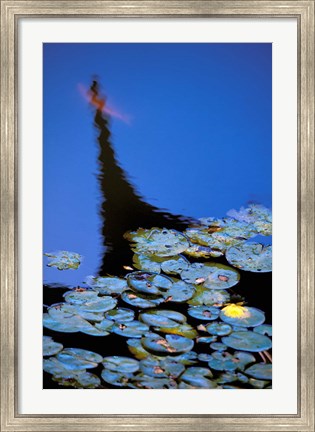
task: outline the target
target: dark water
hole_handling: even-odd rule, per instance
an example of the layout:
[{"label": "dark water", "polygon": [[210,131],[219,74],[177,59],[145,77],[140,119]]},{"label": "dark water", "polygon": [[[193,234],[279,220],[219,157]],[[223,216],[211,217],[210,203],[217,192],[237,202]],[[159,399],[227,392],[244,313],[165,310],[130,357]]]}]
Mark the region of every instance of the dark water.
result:
[{"label": "dark water", "polygon": [[[145,228],[157,227],[164,228],[171,228],[181,231],[185,230],[195,219],[188,216],[177,215],[149,204],[136,190],[117,160],[112,143],[110,128],[110,119],[104,115],[100,108],[95,109],[94,123],[98,136],[98,181],[101,200],[99,210],[100,227],[99,231],[103,250],[100,258],[97,272],[98,276],[114,275],[122,277],[131,270],[124,270],[123,266],[132,264],[132,253],[129,243],[123,236],[126,231],[136,229],[140,227]],[[272,300],[272,278],[271,273],[260,274],[241,271],[240,283],[228,292],[237,300],[244,299],[248,305],[256,307],[264,311],[266,315],[266,323],[271,324]],[[44,335],[51,336],[66,347],[82,348],[96,352],[103,356],[114,355],[130,356],[125,338],[112,334],[105,337],[90,336],[82,333],[60,333],[44,328]],[[63,301],[62,294],[67,290],[67,286],[59,283],[59,288],[54,287],[51,278],[48,282],[44,282],[43,299],[45,305],[49,305]],[[170,302],[162,307],[179,311],[188,316],[188,323],[196,326],[199,322],[186,314],[188,304],[175,304]],[[51,380],[51,375],[44,373],[44,388],[60,388],[60,386]],[[119,299],[117,305],[137,310]],[[227,265],[225,257],[210,260]],[[204,351],[203,344],[196,344],[194,351]],[[100,365],[94,372],[99,376],[101,369]],[[199,263],[204,260],[198,259]],[[111,388],[107,384],[106,388]]]}]

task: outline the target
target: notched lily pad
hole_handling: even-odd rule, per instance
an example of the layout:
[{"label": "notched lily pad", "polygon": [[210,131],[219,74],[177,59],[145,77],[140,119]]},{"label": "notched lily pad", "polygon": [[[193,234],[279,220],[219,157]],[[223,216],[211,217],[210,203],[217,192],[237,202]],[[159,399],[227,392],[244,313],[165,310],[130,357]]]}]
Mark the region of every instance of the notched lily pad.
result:
[{"label": "notched lily pad", "polygon": [[189,247],[189,240],[181,233],[172,229],[159,229],[161,228],[143,229],[141,228],[134,232],[129,232],[125,234],[125,238],[132,242],[132,247],[133,251],[139,254],[143,254],[149,256],[155,255],[153,256],[165,257],[177,255],[181,253]]},{"label": "notched lily pad", "polygon": [[105,313],[105,317],[110,320],[112,320],[118,322],[126,322],[133,321],[134,319],[135,314],[133,310],[126,308],[116,308],[118,309],[113,309]]},{"label": "notched lily pad", "polygon": [[209,333],[213,335],[220,336],[225,336],[231,333],[232,331],[232,327],[228,324],[226,324],[218,322],[214,322],[212,323],[207,325],[206,328],[208,332]]},{"label": "notched lily pad", "polygon": [[210,370],[206,368],[198,367],[190,367],[186,369],[186,371],[181,375],[180,379],[182,383],[183,382],[194,388],[206,388],[210,389],[218,387],[217,386],[217,384],[209,379],[213,376]]},{"label": "notched lily pad", "polygon": [[141,293],[136,293],[133,291],[125,291],[121,296],[122,300],[128,304],[141,309],[149,308],[153,308],[160,304],[164,302],[164,298],[161,296],[157,295],[153,295]]},{"label": "notched lily pad", "polygon": [[172,359],[167,357],[164,359],[159,360],[149,357],[140,361],[140,368],[143,374],[156,378],[165,378],[170,377],[174,379],[181,375],[181,374],[185,369],[184,365]]},{"label": "notched lily pad", "polygon": [[63,349],[63,345],[54,341],[52,337],[47,336],[43,336],[43,356],[51,356],[56,354],[62,350]]},{"label": "notched lily pad", "polygon": [[109,384],[120,387],[127,387],[129,382],[135,376],[131,373],[123,373],[112,371],[108,369],[103,369],[101,376],[104,381]]},{"label": "notched lily pad", "polygon": [[144,272],[138,271],[140,272],[134,272],[127,275],[127,282],[131,290],[135,291],[137,293],[155,295],[162,295],[166,291],[172,287],[172,280],[166,276],[154,273]]},{"label": "notched lily pad", "polygon": [[196,291],[194,295],[187,303],[190,305],[197,306],[201,305],[221,307],[230,300],[230,295],[226,291],[222,290],[210,290],[201,286],[197,286]]},{"label": "notched lily pad", "polygon": [[252,242],[254,243],[245,243],[239,244],[235,246],[230,247],[226,252],[226,258],[229,263],[233,266],[245,271],[258,272],[256,273],[272,272],[272,246],[268,245],[266,246],[262,244]]},{"label": "notched lily pad", "polygon": [[141,254],[134,254],[133,259],[133,263],[135,268],[139,270],[144,271],[155,273],[160,273],[161,271],[161,258],[159,257],[149,256],[151,257]]},{"label": "notched lily pad", "polygon": [[272,326],[267,324],[263,324],[254,328],[253,331],[258,333],[272,337]]},{"label": "notched lily pad", "polygon": [[234,332],[230,335],[222,338],[222,342],[228,346],[228,347],[233,348],[239,350],[254,352],[258,352],[270,349],[272,345],[271,340],[267,336],[252,332],[253,331],[240,331],[238,332]]},{"label": "notched lily pad", "polygon": [[72,252],[66,251],[59,251],[55,252],[47,253],[43,254],[49,259],[49,261],[47,265],[49,267],[55,267],[59,270],[66,270],[70,269],[74,270],[78,269],[81,263],[83,258],[80,254]]},{"label": "notched lily pad", "polygon": [[195,293],[196,289],[195,289],[194,285],[186,283],[186,282],[179,280],[173,283],[170,289],[167,290],[164,294],[165,302],[169,302],[170,301],[178,303],[182,303],[192,298]]},{"label": "notched lily pad", "polygon": [[104,358],[102,362],[105,369],[107,369],[111,371],[122,373],[133,373],[138,371],[139,369],[139,361],[136,360],[128,357],[118,356],[109,356]]},{"label": "notched lily pad", "polygon": [[235,325],[243,327],[253,327],[258,326],[265,321],[265,314],[261,310],[251,307],[244,307],[240,305],[234,304],[230,304],[222,309],[220,315],[220,319],[225,322],[231,325]]},{"label": "notched lily pad", "polygon": [[65,348],[64,350],[57,354],[56,358],[63,363],[65,368],[72,370],[76,370],[87,369],[97,367],[98,363],[100,363],[104,358],[98,354],[94,352],[82,349],[76,348]]},{"label": "notched lily pad", "polygon": [[172,327],[176,327],[180,324],[183,324],[187,322],[186,316],[176,311],[159,309],[154,309],[141,313],[139,316],[139,320],[150,326]]},{"label": "notched lily pad", "polygon": [[190,267],[181,273],[181,279],[187,283],[201,285],[205,288],[215,290],[222,290],[230,288],[237,284],[239,282],[240,276],[238,272],[234,269],[230,267],[221,264],[213,263],[194,263],[189,266]]},{"label": "notched lily pad", "polygon": [[100,294],[104,295],[119,294],[128,289],[127,280],[116,277],[101,277],[87,276],[86,281],[87,285]]},{"label": "notched lily pad", "polygon": [[94,389],[99,387],[101,383],[100,379],[94,374],[87,372],[80,372],[82,373],[75,374],[72,378],[68,378],[60,377],[53,376],[52,380],[59,383],[59,385],[66,387],[71,387],[79,389]]},{"label": "notched lily pad", "polygon": [[245,370],[245,373],[250,376],[257,379],[267,380],[271,380],[272,378],[272,364],[264,363],[259,363],[249,367],[249,368]]},{"label": "notched lily pad", "polygon": [[193,348],[194,344],[192,340],[182,336],[174,335],[166,335],[165,338],[153,333],[140,340],[145,350],[157,355],[177,355],[189,351]]},{"label": "notched lily pad", "polygon": [[184,257],[180,255],[173,257],[170,259],[166,260],[161,263],[161,268],[164,273],[174,275],[179,274],[184,270],[188,268],[190,264],[188,260]]},{"label": "notched lily pad", "polygon": [[112,328],[112,332],[118,334],[118,335],[130,338],[141,338],[142,336],[143,335],[149,331],[149,326],[141,322],[135,320],[133,321],[128,321],[124,323],[120,323],[116,322]]},{"label": "notched lily pad", "polygon": [[220,311],[218,308],[209,306],[194,306],[196,307],[191,307],[187,310],[188,314],[194,318],[201,320],[209,321],[217,319],[220,313]]},{"label": "notched lily pad", "polygon": [[218,351],[211,354],[211,358],[208,364],[211,369],[223,371],[233,371],[237,369],[243,370],[247,364],[255,362],[255,358],[252,354],[244,352],[235,352],[234,355],[227,352],[218,352]]}]

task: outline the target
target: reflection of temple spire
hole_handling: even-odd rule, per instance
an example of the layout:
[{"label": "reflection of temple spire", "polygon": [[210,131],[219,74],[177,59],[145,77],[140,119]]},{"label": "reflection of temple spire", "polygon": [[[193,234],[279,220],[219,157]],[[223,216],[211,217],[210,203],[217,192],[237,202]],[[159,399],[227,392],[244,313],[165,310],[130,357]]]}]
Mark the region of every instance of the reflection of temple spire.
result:
[{"label": "reflection of temple spire", "polygon": [[99,159],[100,165],[100,171],[99,180],[104,200],[101,209],[101,213],[103,220],[102,234],[104,239],[105,252],[99,274],[101,275],[112,274],[121,274],[123,270],[123,265],[130,265],[132,254],[129,243],[123,236],[126,231],[136,229],[140,227],[144,228],[159,227],[173,228],[179,230],[185,229],[189,223],[188,219],[161,210],[145,202],[130,183],[124,171],[118,164],[110,140],[110,131],[108,125],[108,118],[103,114],[103,110],[105,103],[105,99],[99,97],[97,82],[94,81],[91,88],[91,103],[96,107],[95,124],[100,131],[98,139],[100,147]]}]

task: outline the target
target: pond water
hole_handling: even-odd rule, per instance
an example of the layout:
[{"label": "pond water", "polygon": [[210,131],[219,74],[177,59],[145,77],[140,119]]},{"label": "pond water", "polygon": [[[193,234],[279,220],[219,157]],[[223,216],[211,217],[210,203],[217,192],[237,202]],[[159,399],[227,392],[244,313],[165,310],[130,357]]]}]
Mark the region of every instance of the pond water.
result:
[{"label": "pond water", "polygon": [[[44,313],[50,305],[66,301],[62,294],[77,287],[89,289],[87,276],[125,278],[127,274],[145,267],[135,265],[130,239],[125,236],[126,231],[137,232],[138,228],[163,228],[187,233],[188,228],[200,224],[199,217],[223,218],[231,210],[256,204],[271,209],[271,49],[267,43],[249,47],[245,44],[200,44],[196,47],[156,44],[150,48],[144,44],[106,44],[105,50],[116,67],[123,67],[121,58],[137,55],[137,67],[129,64],[130,80],[140,68],[144,77],[149,73],[152,83],[143,78],[141,85],[124,87],[129,97],[124,99],[122,89],[116,92],[118,100],[128,100],[126,107],[135,117],[111,108],[110,116],[100,108],[104,93],[94,86],[88,97],[92,104],[87,104],[87,90],[90,84],[82,84],[81,77],[74,74],[79,52],[98,64],[102,47],[91,44],[45,44],[44,52],[44,252],[67,251],[78,253],[84,258],[76,270],[59,270],[54,266],[48,266],[49,259],[44,256],[43,293]],[[254,388],[270,386],[270,378],[263,383],[262,372],[246,376],[241,373],[245,367],[237,369],[238,377],[233,367],[220,370],[212,362],[224,363],[219,350],[209,347],[210,341],[198,343],[195,334],[193,351],[198,357],[186,369],[187,379],[180,370],[176,383],[190,389],[194,382],[197,388],[212,385]],[[253,307],[264,311],[266,324],[271,324],[272,300],[272,272],[251,272],[238,268],[239,282],[227,290],[231,296],[230,303],[245,302],[245,308]],[[127,338],[112,331],[106,336],[94,336],[80,332],[60,332],[46,326],[43,333],[67,348],[79,348],[92,351],[103,357],[118,356],[134,358],[127,344]],[[197,305],[188,301],[176,302],[169,296],[157,309],[178,312],[185,316],[188,324],[196,331],[197,327],[211,321],[201,321],[187,312]],[[90,371],[102,380],[99,388],[121,388],[110,376],[114,372],[99,363]],[[207,258],[184,255],[189,263],[215,263],[232,267],[224,254]],[[261,358],[258,350],[252,352],[253,359],[231,358],[232,362],[269,364],[268,347]],[[60,384],[71,386],[71,380],[56,382],[50,373],[44,372],[44,388],[60,388]],[[112,296],[120,307],[132,309],[137,317],[146,310],[126,302],[117,293]],[[271,244],[271,236],[257,232],[246,239],[245,243]],[[213,338],[212,343],[221,343],[225,339],[200,327],[197,338]],[[209,75],[229,88],[219,91],[209,80]],[[153,365],[142,364],[141,368],[169,368],[161,362]],[[204,58],[215,60],[219,68],[215,72]],[[186,69],[187,57],[194,57],[194,67]],[[225,346],[225,357],[235,355],[233,348]],[[160,58],[159,75],[155,74],[156,58]],[[209,366],[214,377],[203,375]],[[107,65],[109,75],[115,72],[114,66]],[[148,242],[157,234],[148,231]],[[203,104],[203,110],[197,110],[196,103]],[[108,96],[106,107],[114,103]],[[232,377],[220,377],[224,373],[232,373]],[[182,73],[179,80],[176,73],[181,67]],[[150,102],[145,96],[150,87]],[[87,75],[80,65],[81,76]],[[235,73],[240,81],[235,86]],[[193,371],[190,366],[204,368]],[[220,274],[221,282],[227,277]],[[161,338],[165,333],[157,331]],[[167,379],[163,388],[169,386]],[[209,234],[215,231],[208,227]],[[135,101],[133,108],[130,99]]]}]

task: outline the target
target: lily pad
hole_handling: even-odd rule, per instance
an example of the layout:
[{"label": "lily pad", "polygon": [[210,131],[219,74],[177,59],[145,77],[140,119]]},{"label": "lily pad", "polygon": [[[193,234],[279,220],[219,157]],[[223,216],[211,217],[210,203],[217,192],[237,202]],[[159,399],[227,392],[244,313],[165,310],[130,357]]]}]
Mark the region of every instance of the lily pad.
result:
[{"label": "lily pad", "polygon": [[134,267],[140,270],[155,273],[160,273],[161,271],[161,258],[157,257],[151,256],[150,257],[142,254],[134,254],[133,259]]},{"label": "lily pad", "polygon": [[146,358],[151,355],[149,352],[144,349],[140,340],[135,338],[133,338],[127,340],[128,350],[133,354],[136,359],[141,360]]},{"label": "lily pad", "polygon": [[66,251],[58,251],[56,252],[47,253],[43,254],[47,257],[48,257],[49,261],[47,265],[49,267],[55,267],[59,270],[66,270],[70,269],[74,270],[78,269],[81,263],[83,258],[80,254],[72,252]]},{"label": "lily pad", "polygon": [[140,272],[134,272],[127,275],[127,281],[130,288],[137,293],[141,293],[153,295],[162,295],[164,292],[172,287],[172,280],[166,276],[154,273],[144,272],[138,271]]},{"label": "lily pad", "polygon": [[82,373],[75,374],[75,376],[71,378],[70,378],[59,377],[53,376],[52,380],[59,383],[59,385],[61,385],[65,387],[72,387],[80,389],[94,389],[99,387],[101,383],[100,379],[94,374],[87,372],[80,372]]},{"label": "lily pad", "polygon": [[245,370],[245,373],[250,376],[257,379],[267,380],[271,380],[272,378],[272,364],[263,363],[259,363],[249,367],[249,368]]},{"label": "lily pad", "polygon": [[98,294],[98,292],[82,288],[78,289],[75,289],[64,293],[63,296],[66,302],[75,305],[80,305],[96,301],[99,299]]},{"label": "lily pad", "polygon": [[186,316],[178,312],[170,310],[154,309],[141,313],[139,316],[139,320],[150,326],[172,327],[176,327],[180,324],[187,322]]},{"label": "lily pad", "polygon": [[228,336],[222,338],[222,342],[229,347],[234,349],[247,351],[254,352],[258,352],[270,349],[272,345],[271,340],[267,336],[258,334],[251,331],[242,331],[238,332],[235,332]]},{"label": "lily pad", "polygon": [[212,374],[210,370],[206,368],[198,367],[190,367],[186,369],[186,370],[180,377],[181,381],[195,388],[206,388],[210,389],[215,388],[217,387],[216,383],[207,378],[209,377],[212,378]]},{"label": "lily pad", "polygon": [[108,369],[103,369],[101,376],[104,381],[109,384],[120,387],[127,387],[129,382],[135,376],[131,373],[123,373],[112,371]]},{"label": "lily pad", "polygon": [[171,378],[155,378],[145,375],[139,375],[135,377],[134,377],[133,381],[128,386],[132,388],[143,389],[176,389],[177,385],[176,381]]},{"label": "lily pad", "polygon": [[136,293],[132,291],[125,291],[121,296],[122,300],[127,303],[135,307],[142,309],[149,308],[153,308],[160,304],[160,303],[164,302],[164,298],[160,296],[156,295],[152,295],[140,293]]},{"label": "lily pad", "polygon": [[169,301],[180,303],[186,302],[188,300],[192,298],[195,293],[195,287],[191,284],[190,284],[180,280],[173,283],[170,289],[169,289],[164,293],[164,297],[166,302]]},{"label": "lily pad", "polygon": [[233,371],[237,369],[243,370],[247,364],[255,362],[255,357],[249,353],[243,352],[235,352],[234,355],[227,352],[217,352],[212,353],[211,358],[208,364],[211,369],[223,371]]},{"label": "lily pad", "polygon": [[265,321],[265,314],[258,309],[251,307],[244,307],[236,304],[232,304],[225,307],[221,310],[220,317],[221,320],[231,325],[235,325],[243,327],[251,327],[258,326]]},{"label": "lily pad", "polygon": [[220,351],[225,351],[227,348],[228,347],[224,344],[220,342],[214,342],[210,344],[210,348],[213,350]]},{"label": "lily pad", "polygon": [[213,263],[192,263],[188,269],[183,271],[181,274],[181,279],[187,283],[200,285],[201,283],[204,288],[215,290],[222,290],[230,288],[237,284],[239,282],[240,276],[238,272],[230,267],[221,264]]},{"label": "lily pad", "polygon": [[265,246],[262,244],[252,242],[254,243],[243,243],[236,246],[230,247],[226,252],[226,258],[229,263],[234,266],[245,271],[257,272],[261,273],[268,272],[272,271],[272,245]]},{"label": "lily pad", "polygon": [[80,305],[80,310],[87,312],[105,312],[114,308],[117,304],[117,300],[109,296],[103,296],[99,297],[96,292],[90,291],[77,292],[68,292],[64,294],[65,301],[71,304]]},{"label": "lily pad", "polygon": [[267,324],[263,324],[254,328],[253,331],[261,334],[266,335],[271,337],[272,335],[272,326]]},{"label": "lily pad", "polygon": [[184,270],[188,268],[190,264],[188,260],[182,256],[178,255],[178,256],[172,258],[164,261],[161,264],[161,269],[162,269],[164,273],[174,275],[179,274]]},{"label": "lily pad", "polygon": [[125,308],[116,308],[118,309],[113,309],[105,313],[105,317],[110,320],[112,320],[118,322],[126,322],[133,321],[134,319],[135,313],[131,309]]},{"label": "lily pad", "polygon": [[82,370],[72,370],[68,368],[67,368],[65,364],[54,357],[50,357],[49,359],[44,359],[43,362],[43,370],[48,373],[55,376],[55,377],[66,378],[75,378],[77,374],[79,374],[83,372]]},{"label": "lily pad", "polygon": [[223,255],[223,251],[213,249],[207,246],[203,246],[198,244],[191,243],[190,247],[185,250],[184,254],[194,258],[204,258],[215,257],[219,257]]},{"label": "lily pad", "polygon": [[53,338],[52,338],[48,336],[43,336],[43,356],[51,356],[56,354],[62,350],[63,349],[63,345],[54,341]]},{"label": "lily pad", "polygon": [[81,331],[82,332],[88,331],[89,329],[93,329],[93,325],[78,315],[74,315],[70,317],[58,320],[53,318],[47,313],[43,314],[43,325],[47,328],[58,332],[73,333]]},{"label": "lily pad", "polygon": [[239,211],[234,210],[230,210],[227,214],[231,217],[235,218],[236,220],[244,222],[249,224],[253,226],[258,233],[263,235],[267,235],[267,236],[272,234],[272,217],[271,210],[261,205],[257,204],[252,204],[247,208],[242,207]]},{"label": "lily pad", "polygon": [[87,285],[92,288],[100,294],[104,295],[119,294],[128,289],[127,280],[116,277],[101,277],[87,276],[86,281]]},{"label": "lily pad", "polygon": [[118,356],[110,356],[104,358],[102,363],[103,363],[104,368],[115,372],[124,373],[128,374],[129,373],[133,373],[138,371],[139,369],[139,361],[133,359],[128,357]]},{"label": "lily pad", "polygon": [[255,378],[250,378],[249,381],[248,381],[251,386],[258,389],[263,389],[266,385],[270,384],[270,381],[261,380],[253,379]]},{"label": "lily pad", "polygon": [[186,366],[188,365],[189,366],[195,364],[197,361],[198,357],[197,353],[193,351],[188,351],[190,352],[187,352],[177,356],[172,356],[172,360],[173,359],[178,362],[181,363]]},{"label": "lily pad", "polygon": [[187,303],[194,306],[204,305],[208,306],[212,306],[221,307],[230,300],[230,295],[226,291],[222,290],[210,290],[201,286],[197,286],[196,291],[194,295]]},{"label": "lily pad", "polygon": [[190,307],[187,312],[189,315],[197,319],[209,321],[217,319],[220,313],[220,311],[218,308],[209,306],[196,306],[194,307]]},{"label": "lily pad", "polygon": [[102,321],[95,324],[95,328],[100,331],[104,333],[107,333],[103,335],[108,335],[111,331],[114,324],[114,322],[105,318]]},{"label": "lily pad", "polygon": [[112,329],[112,332],[125,337],[132,338],[141,338],[142,336],[143,335],[149,331],[149,326],[141,322],[135,320],[133,321],[128,321],[124,323],[115,323]]},{"label": "lily pad", "polygon": [[207,325],[206,328],[209,334],[220,336],[225,336],[231,333],[232,331],[232,327],[228,324],[221,323],[217,322],[213,322],[213,323]]},{"label": "lily pad", "polygon": [[176,378],[181,375],[185,368],[183,364],[179,363],[174,360],[167,357],[164,359],[159,360],[149,357],[140,361],[140,369],[145,375],[157,378],[165,378],[169,377]]},{"label": "lily pad", "polygon": [[[249,380],[248,377],[240,372],[231,371],[227,371],[223,373],[217,378],[216,382],[220,384],[228,383],[232,382],[239,381],[242,383],[248,383]],[[226,388],[239,388],[230,386],[229,387],[225,386],[223,387]]]},{"label": "lily pad", "polygon": [[64,350],[57,354],[56,358],[65,365],[65,368],[72,370],[76,370],[87,369],[97,367],[98,363],[100,363],[104,358],[98,354],[94,352],[82,349],[76,348],[65,348]]},{"label": "lily pad", "polygon": [[159,229],[161,228],[144,229],[140,228],[135,232],[126,233],[125,236],[129,241],[133,242],[132,248],[135,253],[151,256],[166,257],[180,254],[189,247],[189,242],[183,234],[173,229]]},{"label": "lily pad", "polygon": [[198,335],[198,333],[191,325],[187,324],[182,324],[174,327],[168,327],[162,326],[164,327],[154,327],[154,330],[160,332],[170,334],[174,334],[183,336],[187,338],[192,339],[196,338]]},{"label": "lily pad", "polygon": [[190,339],[186,338],[182,336],[174,335],[166,335],[165,338],[153,333],[148,335],[141,340],[141,342],[145,350],[157,355],[177,355],[186,352],[190,351],[194,346],[194,342]]}]

